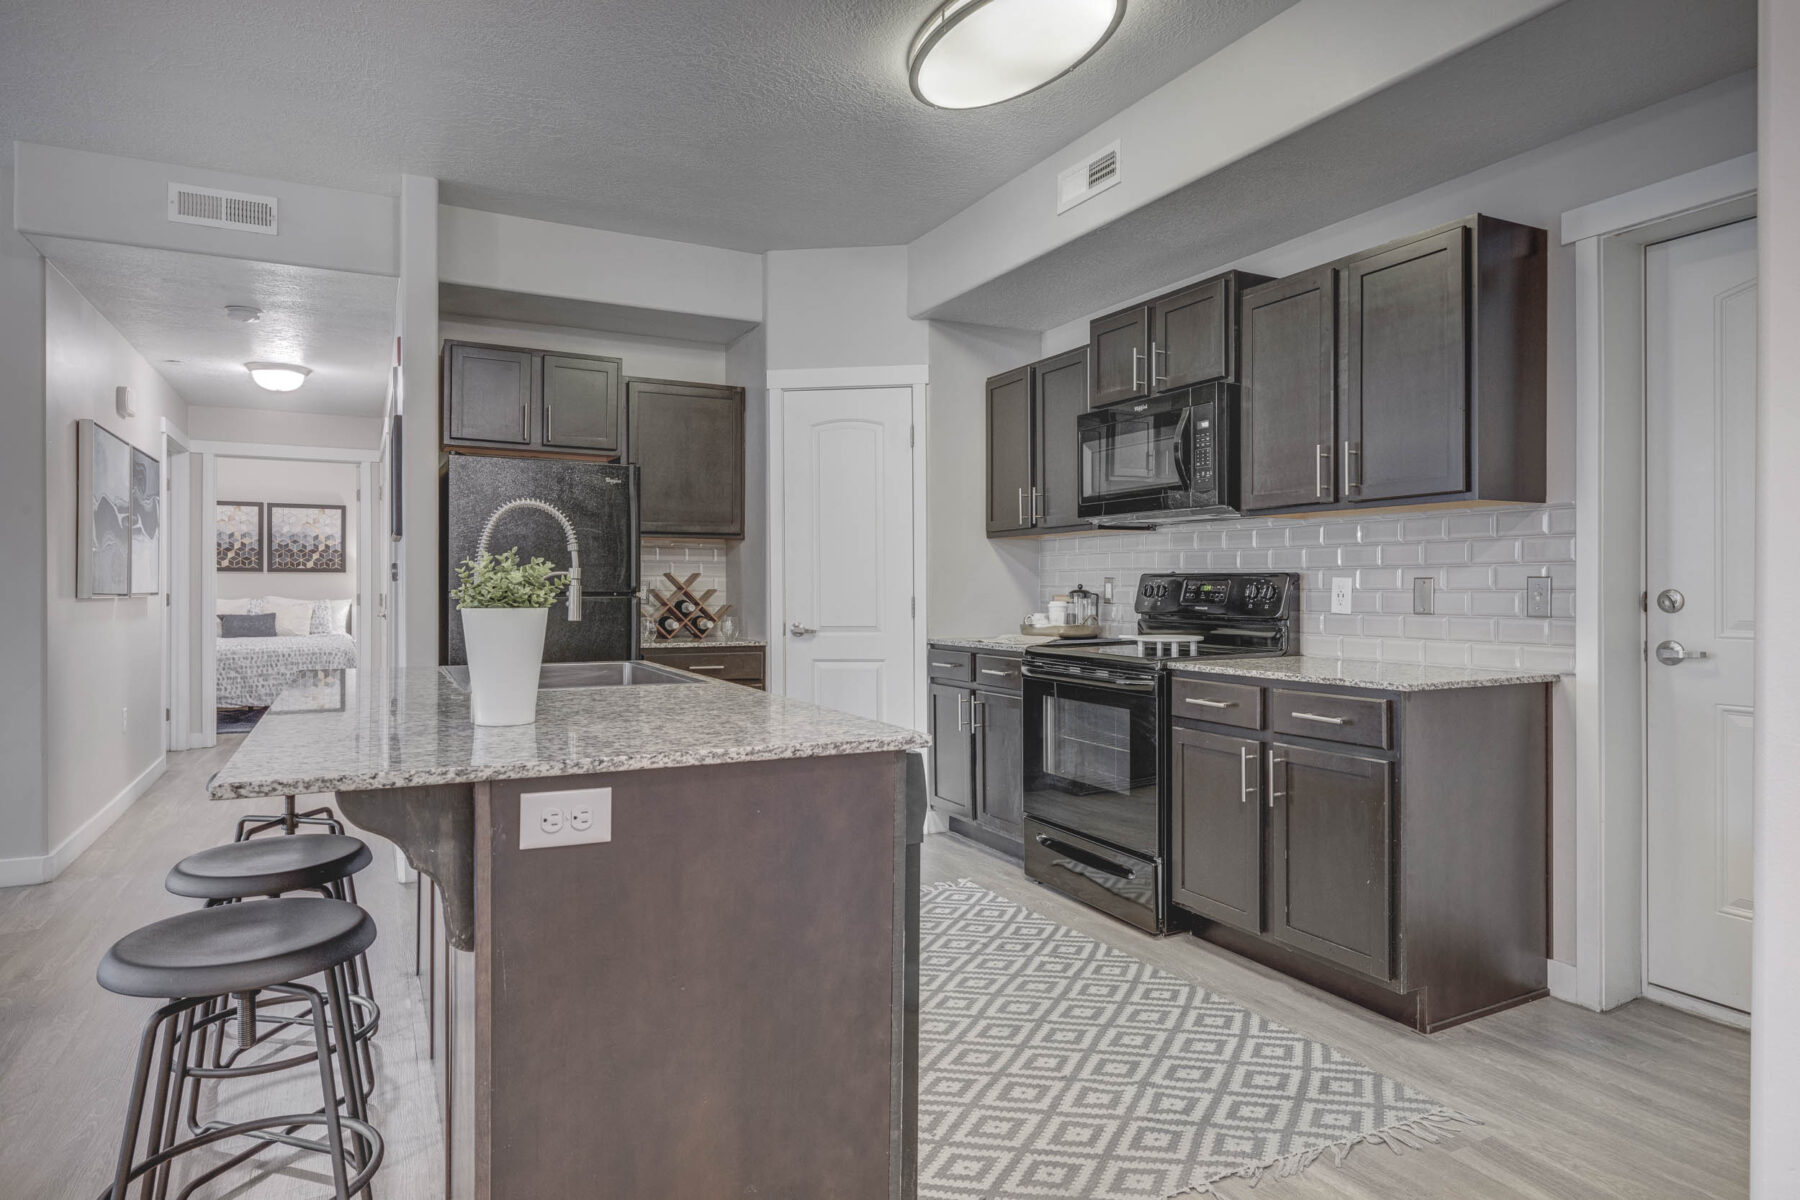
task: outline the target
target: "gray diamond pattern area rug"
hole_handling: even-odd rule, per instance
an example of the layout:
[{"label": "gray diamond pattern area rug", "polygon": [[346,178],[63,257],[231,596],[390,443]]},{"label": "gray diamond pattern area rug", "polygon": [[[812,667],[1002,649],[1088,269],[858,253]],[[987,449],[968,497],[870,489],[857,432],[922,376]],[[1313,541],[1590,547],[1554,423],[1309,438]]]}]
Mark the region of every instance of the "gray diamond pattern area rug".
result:
[{"label": "gray diamond pattern area rug", "polygon": [[1232,1001],[1059,924],[968,881],[925,887],[921,904],[921,1068],[919,1111],[919,1196],[924,1200],[1154,1200],[1211,1192],[1220,1180],[1294,1174],[1327,1154],[1337,1160],[1361,1141],[1418,1148],[1471,1119],[1333,1049],[1285,1028]]}]

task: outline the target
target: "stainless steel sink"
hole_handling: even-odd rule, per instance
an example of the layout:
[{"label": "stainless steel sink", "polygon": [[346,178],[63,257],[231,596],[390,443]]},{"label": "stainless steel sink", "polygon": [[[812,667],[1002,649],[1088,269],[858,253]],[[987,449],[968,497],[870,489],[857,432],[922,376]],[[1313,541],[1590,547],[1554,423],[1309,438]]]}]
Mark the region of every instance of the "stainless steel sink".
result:
[{"label": "stainless steel sink", "polygon": [[[607,661],[579,663],[544,663],[540,669],[539,690],[668,684],[687,684],[701,682],[698,676],[643,661]],[[466,693],[469,689],[468,667],[459,665],[440,667],[444,677],[457,689]]]}]

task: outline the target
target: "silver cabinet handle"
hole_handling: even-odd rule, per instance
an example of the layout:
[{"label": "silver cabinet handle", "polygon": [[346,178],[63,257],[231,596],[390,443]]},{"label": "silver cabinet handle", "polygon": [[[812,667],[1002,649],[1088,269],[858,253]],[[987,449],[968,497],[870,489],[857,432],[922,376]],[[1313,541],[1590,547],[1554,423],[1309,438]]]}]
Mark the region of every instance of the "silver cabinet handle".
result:
[{"label": "silver cabinet handle", "polygon": [[1018,489],[1017,504],[1017,512],[1018,524],[1022,526],[1026,524],[1025,508],[1025,489],[1022,487]]},{"label": "silver cabinet handle", "polygon": [[[1343,442],[1342,455],[1342,467],[1343,487],[1346,495],[1353,490],[1360,491],[1361,459],[1360,447],[1348,439]],[[1357,460],[1356,480],[1353,480],[1351,465],[1353,456]]]},{"label": "silver cabinet handle", "polygon": [[1134,346],[1131,350],[1132,358],[1132,382],[1131,386],[1134,393],[1140,390],[1145,386],[1140,379],[1138,364],[1144,356],[1142,352]]},{"label": "silver cabinet handle", "polygon": [[1005,677],[1010,675],[1011,671],[982,668],[980,673],[987,675]]},{"label": "silver cabinet handle", "polygon": [[789,631],[792,636],[799,637],[806,636],[817,632],[816,628],[808,627],[796,621],[790,625]]},{"label": "silver cabinet handle", "polygon": [[1249,770],[1250,748],[1246,746],[1240,746],[1240,803],[1249,803],[1252,787],[1249,777]]},{"label": "silver cabinet handle", "polygon": [[1330,453],[1326,444],[1321,443],[1316,445],[1315,486],[1315,498],[1324,498],[1326,494],[1329,471]]},{"label": "silver cabinet handle", "polygon": [[1278,798],[1285,798],[1286,793],[1285,789],[1277,789],[1276,784],[1278,768],[1286,766],[1286,760],[1277,756],[1272,748],[1269,753],[1269,763],[1270,775],[1268,799],[1268,808],[1273,809]]},{"label": "silver cabinet handle", "polygon": [[1709,652],[1687,650],[1681,642],[1672,639],[1663,641],[1655,647],[1655,655],[1658,661],[1664,665],[1672,666],[1688,660],[1702,660],[1710,657]]},{"label": "silver cabinet handle", "polygon": [[973,714],[965,715],[964,705],[970,698],[967,693],[958,693],[957,700],[957,732],[967,731],[973,727],[968,723]]},{"label": "silver cabinet handle", "polygon": [[949,663],[945,662],[931,661],[930,666],[938,669],[953,670],[957,668],[958,664]]},{"label": "silver cabinet handle", "polygon": [[721,672],[727,668],[722,664],[692,664],[687,669],[697,672]]},{"label": "silver cabinet handle", "polygon": [[976,720],[977,710],[985,708],[985,702],[978,697],[970,697],[970,717],[969,730],[973,731],[985,728],[985,724]]},{"label": "silver cabinet handle", "polygon": [[1184,703],[1217,709],[1225,709],[1236,706],[1236,702],[1189,697],[1184,699]]},{"label": "silver cabinet handle", "polygon": [[1044,518],[1044,504],[1041,490],[1034,486],[1031,490],[1031,514],[1034,520]]},{"label": "silver cabinet handle", "polygon": [[[1158,382],[1156,368],[1156,360],[1159,353],[1159,346],[1153,339],[1150,344],[1150,352],[1147,363],[1150,379],[1150,385],[1153,390]],[[1166,361],[1167,353],[1166,349],[1161,349],[1160,352]],[[1163,376],[1164,381],[1167,377],[1166,371]]]},{"label": "silver cabinet handle", "polygon": [[1348,718],[1295,711],[1290,713],[1292,718],[1338,726],[1342,726],[1350,723]]}]

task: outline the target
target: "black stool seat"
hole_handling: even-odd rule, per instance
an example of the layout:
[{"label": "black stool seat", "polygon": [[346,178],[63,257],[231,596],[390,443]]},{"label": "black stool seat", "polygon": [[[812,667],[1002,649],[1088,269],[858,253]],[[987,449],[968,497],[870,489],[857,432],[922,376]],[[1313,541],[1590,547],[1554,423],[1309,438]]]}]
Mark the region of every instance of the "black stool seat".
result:
[{"label": "black stool seat", "polygon": [[372,863],[371,850],[359,839],[345,835],[322,834],[235,842],[200,851],[181,860],[168,874],[165,885],[168,891],[180,896],[209,900],[230,900],[318,889],[354,874]]},{"label": "black stool seat", "polygon": [[341,964],[366,950],[376,937],[375,922],[356,905],[327,898],[299,897],[256,901],[197,910],[146,925],[122,938],[107,951],[96,973],[100,985],[117,994],[156,998],[222,996],[293,982]]}]

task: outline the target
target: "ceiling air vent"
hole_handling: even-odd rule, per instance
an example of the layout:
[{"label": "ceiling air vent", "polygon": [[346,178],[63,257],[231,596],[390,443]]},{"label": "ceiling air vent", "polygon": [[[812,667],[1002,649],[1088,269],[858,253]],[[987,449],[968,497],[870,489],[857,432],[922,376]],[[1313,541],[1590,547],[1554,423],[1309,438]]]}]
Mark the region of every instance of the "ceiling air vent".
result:
[{"label": "ceiling air vent", "polygon": [[273,235],[277,233],[277,198],[270,196],[263,196],[171,183],[168,192],[168,219],[175,222]]},{"label": "ceiling air vent", "polygon": [[1088,200],[1119,182],[1119,143],[1115,141],[1058,174],[1057,213],[1062,213]]}]

